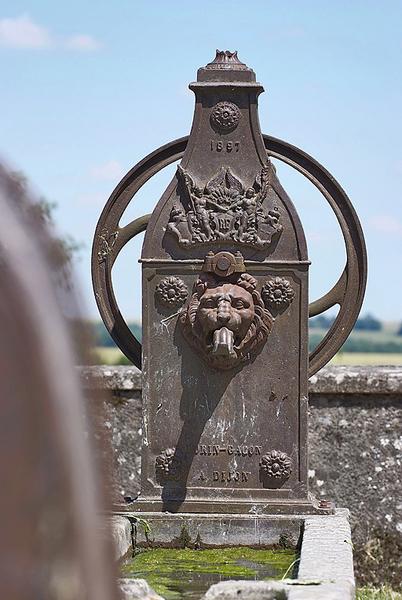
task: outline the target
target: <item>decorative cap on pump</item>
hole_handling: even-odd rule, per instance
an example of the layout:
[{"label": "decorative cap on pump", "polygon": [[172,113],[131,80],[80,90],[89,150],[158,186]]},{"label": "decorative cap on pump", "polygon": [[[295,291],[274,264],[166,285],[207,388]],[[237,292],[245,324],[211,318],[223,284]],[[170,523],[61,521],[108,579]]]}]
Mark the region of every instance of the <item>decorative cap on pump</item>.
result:
[{"label": "decorative cap on pump", "polygon": [[245,64],[240,61],[237,54],[237,51],[232,52],[228,50],[222,51],[217,49],[215,59],[197,71],[197,82],[246,82],[253,83],[257,80],[254,71]]}]

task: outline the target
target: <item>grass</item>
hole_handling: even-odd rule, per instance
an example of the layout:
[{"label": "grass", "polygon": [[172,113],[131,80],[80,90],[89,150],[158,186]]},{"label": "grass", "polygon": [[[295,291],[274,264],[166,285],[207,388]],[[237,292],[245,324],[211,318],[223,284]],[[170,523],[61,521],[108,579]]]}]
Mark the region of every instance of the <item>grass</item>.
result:
[{"label": "grass", "polygon": [[[97,364],[114,365],[121,364],[121,361],[125,358],[123,354],[118,347],[107,347],[99,346],[94,349],[94,359]],[[131,364],[128,361],[127,364]]]},{"label": "grass", "polygon": [[370,586],[367,586],[362,588],[358,588],[356,594],[356,600],[402,600],[402,593],[396,591],[387,586],[382,586],[379,588],[374,588]]},{"label": "grass", "polygon": [[368,352],[364,353],[356,352],[338,352],[333,358],[330,363],[336,365],[350,365],[348,366],[357,365],[402,365],[402,353],[382,353]]},{"label": "grass", "polygon": [[[353,352],[340,352],[331,360],[331,364],[338,365],[402,365],[402,353],[374,353],[369,352],[365,353]],[[115,347],[96,347],[94,351],[95,355],[95,362],[98,364],[114,365],[123,364],[130,364],[119,349]]]},{"label": "grass", "polygon": [[[370,331],[354,330],[346,340],[342,349],[343,352],[362,353],[402,353],[402,336],[394,333],[388,329],[384,329],[380,331]],[[311,350],[320,342],[327,332],[326,330],[317,328],[310,328],[309,335],[309,346]]]},{"label": "grass", "polygon": [[[331,363],[337,365],[402,365],[402,335],[397,335],[399,323],[385,322],[381,331],[373,331],[355,330],[351,333],[340,352],[332,359]],[[116,346],[108,347],[99,346],[93,349],[94,363],[110,365],[131,364]],[[311,351],[326,334],[326,330],[314,327],[309,330],[309,345]],[[140,336],[140,325],[136,323],[137,335]]]}]

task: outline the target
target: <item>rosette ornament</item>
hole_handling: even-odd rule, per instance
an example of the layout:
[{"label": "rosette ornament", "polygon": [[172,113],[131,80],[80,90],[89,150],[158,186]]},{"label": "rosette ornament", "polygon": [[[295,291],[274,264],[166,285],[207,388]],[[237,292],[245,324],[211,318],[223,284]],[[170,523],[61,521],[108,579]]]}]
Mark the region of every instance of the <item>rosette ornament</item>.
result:
[{"label": "rosette ornament", "polygon": [[212,111],[210,119],[211,124],[214,129],[215,130],[222,133],[228,133],[235,130],[241,117],[241,113],[238,107],[233,102],[223,101],[215,105]]},{"label": "rosette ornament", "polygon": [[173,307],[177,307],[183,305],[188,295],[188,289],[184,282],[179,278],[175,276],[169,276],[161,280],[155,290],[155,294],[160,303],[166,306]]},{"label": "rosette ornament", "polygon": [[292,462],[290,458],[286,453],[277,450],[273,450],[266,454],[261,458],[260,465],[261,472],[266,477],[278,479],[288,479],[292,471]]},{"label": "rosette ornament", "polygon": [[169,448],[162,451],[161,454],[156,457],[155,462],[155,468],[156,478],[158,482],[162,485],[167,481],[171,480],[175,480],[179,479],[180,475],[180,462],[176,455],[174,448]]},{"label": "rosette ornament", "polygon": [[290,282],[286,279],[278,276],[268,281],[263,287],[261,294],[266,307],[272,310],[282,311],[288,307],[293,300],[295,293]]}]

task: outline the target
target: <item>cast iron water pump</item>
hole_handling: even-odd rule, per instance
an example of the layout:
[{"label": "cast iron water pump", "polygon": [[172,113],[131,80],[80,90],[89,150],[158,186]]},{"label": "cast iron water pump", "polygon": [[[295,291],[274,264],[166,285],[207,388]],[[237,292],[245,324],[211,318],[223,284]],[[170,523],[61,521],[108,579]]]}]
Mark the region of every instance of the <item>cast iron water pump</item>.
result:
[{"label": "cast iron water pump", "polygon": [[[346,340],[357,318],[363,299],[366,281],[366,252],[360,224],[348,197],[331,175],[309,155],[287,143],[260,133],[256,99],[263,90],[253,71],[239,60],[236,53],[217,51],[216,58],[198,72],[197,81],[189,85],[197,97],[191,135],[167,144],[143,159],[120,181],[103,210],[95,234],[92,259],[93,281],[98,306],[106,327],[125,355],[143,370],[143,407],[144,416],[141,495],[135,510],[230,513],[303,513],[332,510],[330,506],[320,507],[308,493],[307,468],[307,426],[308,378],[329,361]],[[271,158],[279,159],[302,173],[321,191],[338,218],[346,246],[347,264],[336,285],[322,298],[308,305],[308,255],[303,229],[293,204],[279,182]],[[113,265],[124,244],[146,229],[142,252],[143,348],[124,322],[114,295],[111,276]],[[128,205],[142,185],[163,167],[181,158],[177,171],[153,212],[120,228],[119,221]],[[340,308],[334,323],[317,348],[308,357],[308,319],[337,304]]]}]

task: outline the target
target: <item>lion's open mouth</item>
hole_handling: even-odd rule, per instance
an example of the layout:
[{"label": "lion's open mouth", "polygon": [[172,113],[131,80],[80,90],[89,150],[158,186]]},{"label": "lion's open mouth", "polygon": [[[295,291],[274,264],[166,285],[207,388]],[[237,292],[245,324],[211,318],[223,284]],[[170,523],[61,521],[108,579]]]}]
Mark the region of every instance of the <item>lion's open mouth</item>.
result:
[{"label": "lion's open mouth", "polygon": [[213,341],[212,354],[216,355],[225,356],[232,356],[235,354],[234,349],[234,335],[233,331],[225,327],[221,327],[223,328],[218,329],[213,332]]}]

